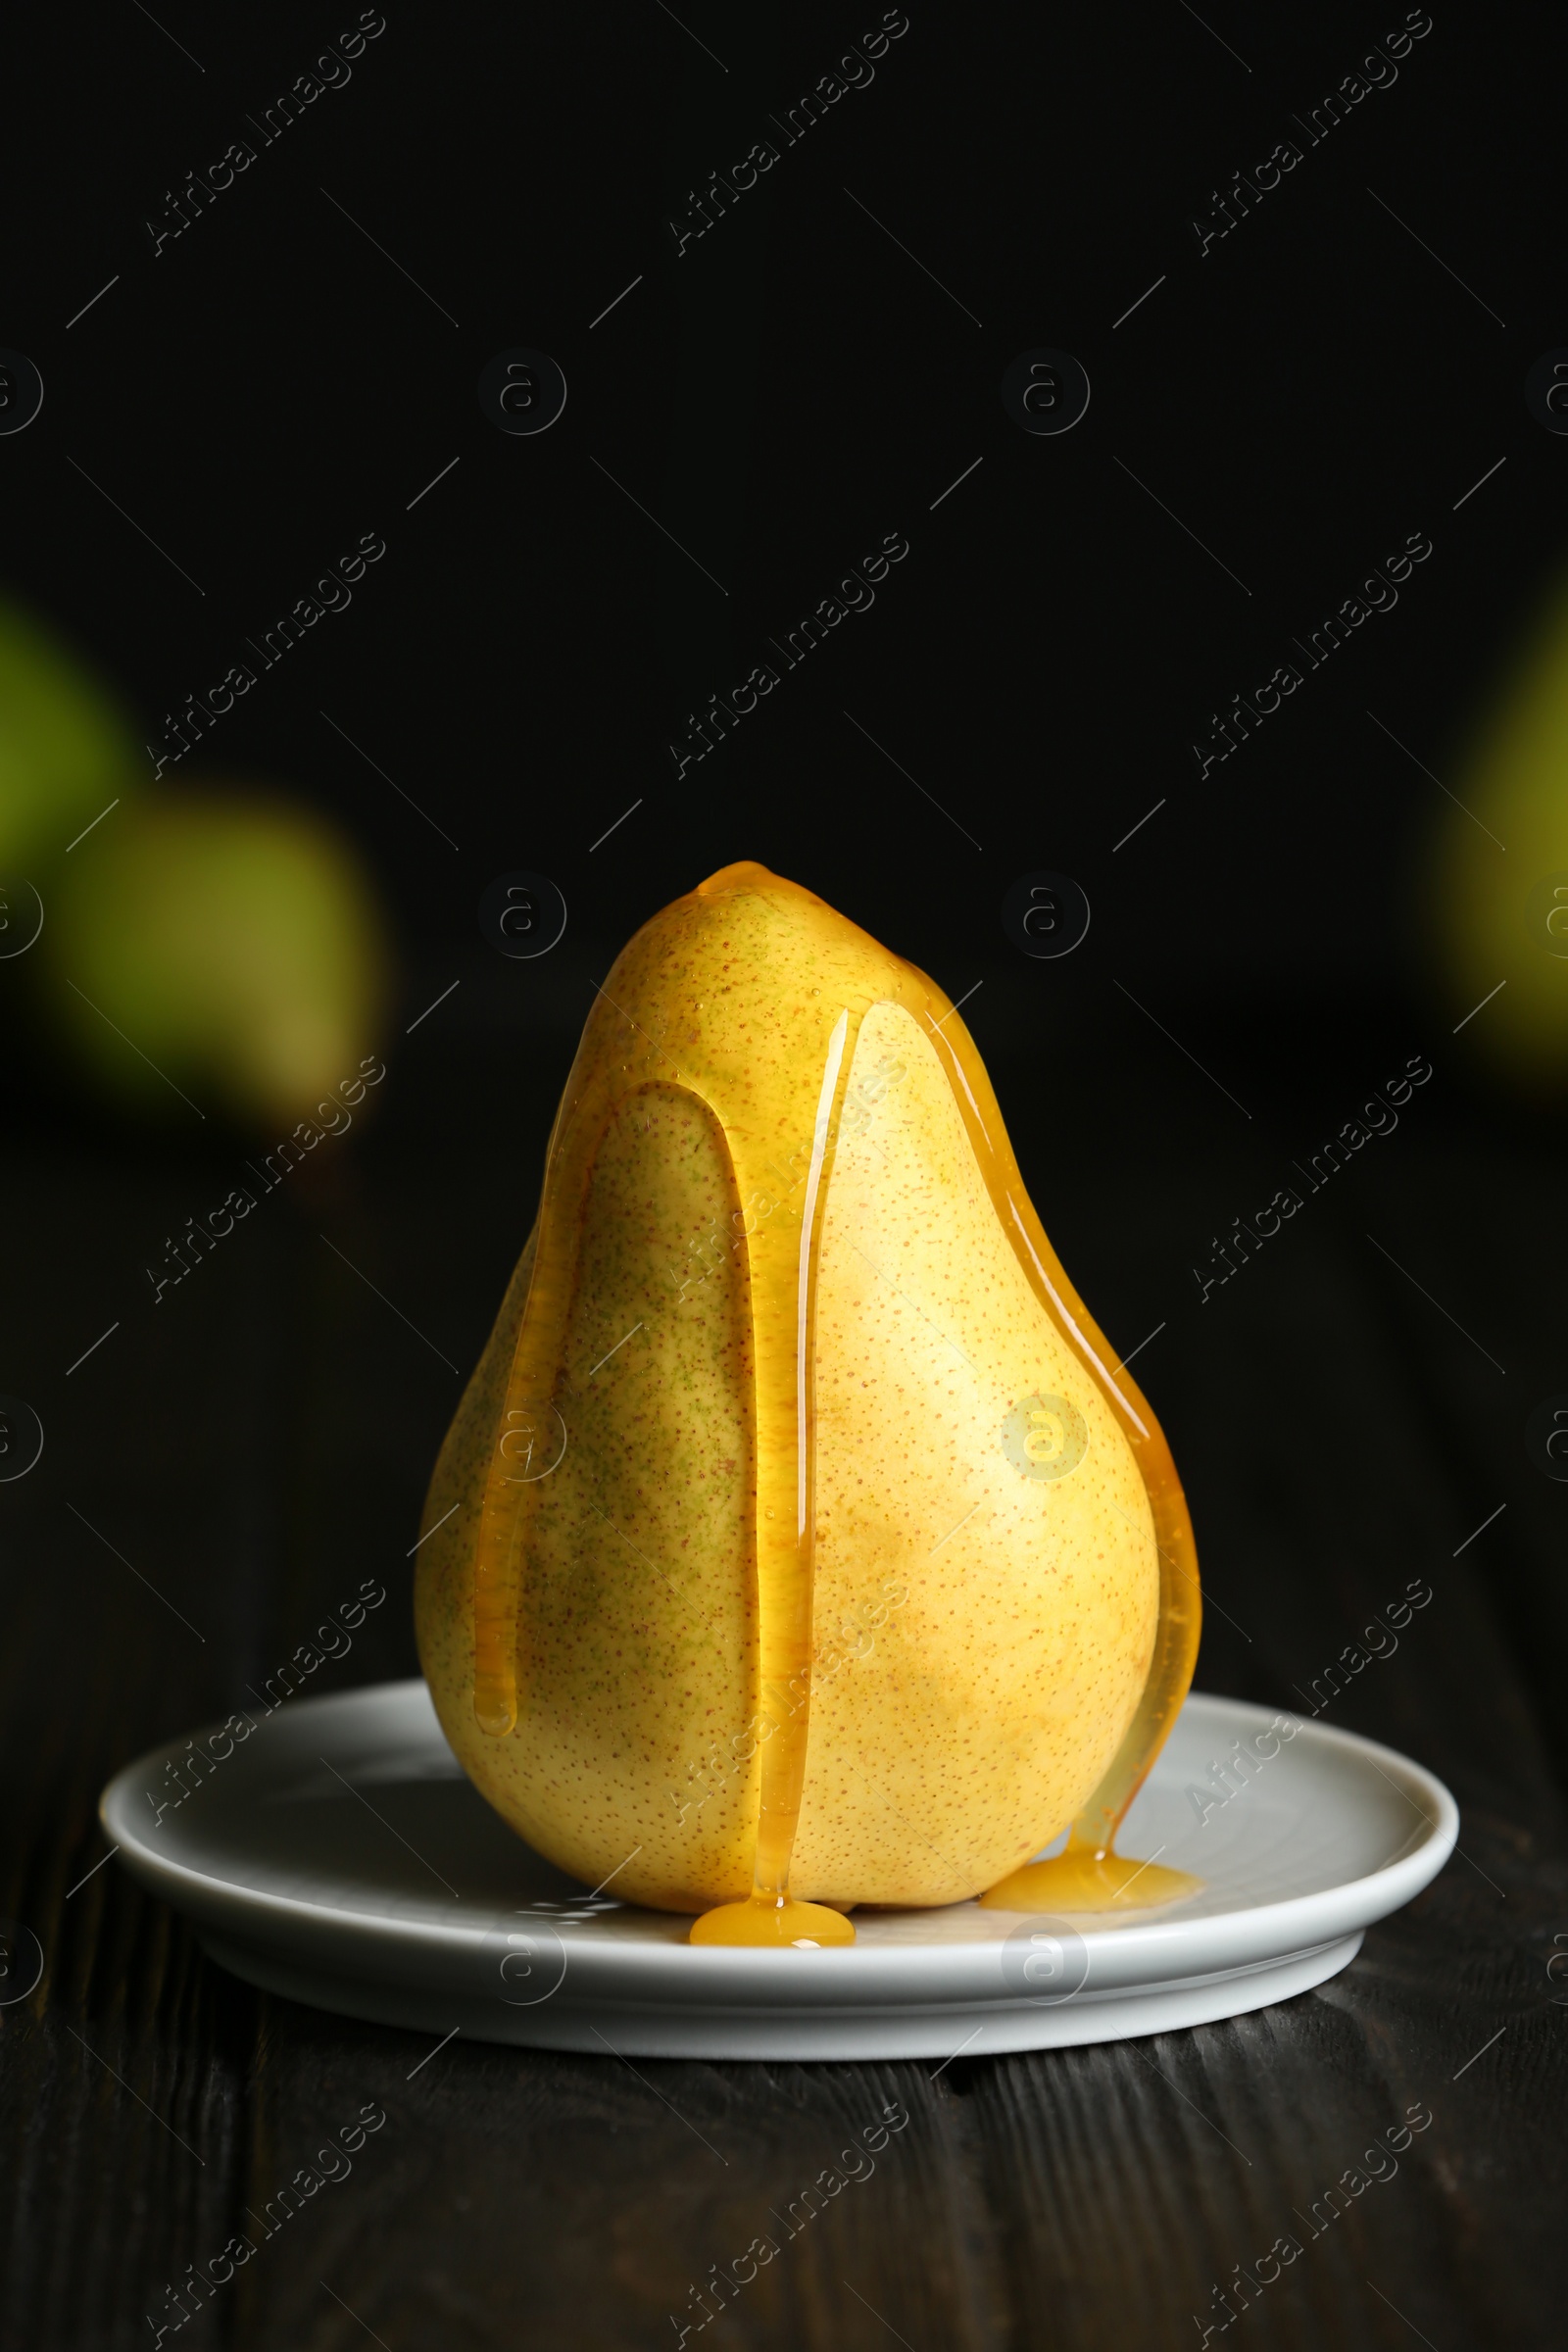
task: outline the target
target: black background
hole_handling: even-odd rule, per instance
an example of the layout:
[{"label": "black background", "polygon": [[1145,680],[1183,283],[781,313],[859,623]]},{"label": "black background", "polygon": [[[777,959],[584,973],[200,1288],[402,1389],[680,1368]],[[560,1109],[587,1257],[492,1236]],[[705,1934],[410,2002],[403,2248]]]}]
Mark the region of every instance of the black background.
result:
[{"label": "black background", "polygon": [[[651,3],[614,17],[406,14],[156,260],[145,224],[288,83],[336,21],[309,10],[207,26],[201,74],[131,7],[97,24],[86,56],[68,17],[12,73],[7,129],[8,335],[45,373],[44,415],[7,457],[8,573],[114,675],[150,736],[368,527],[388,537],[385,567],[214,736],[209,766],[293,784],[355,828],[391,892],[411,953],[444,972],[472,958],[476,891],[499,863],[531,862],[560,877],[585,947],[614,949],[649,911],[732,856],[753,855],[804,880],[954,987],[998,961],[997,904],[1013,871],[1045,862],[1082,873],[1097,903],[1097,948],[1070,976],[1007,968],[1010,1022],[1093,1018],[1110,966],[1180,987],[1333,1001],[1399,985],[1404,886],[1435,808],[1433,789],[1365,720],[1367,703],[1438,771],[1558,555],[1561,452],[1524,411],[1525,368],[1561,330],[1547,228],[1555,196],[1550,20],[1446,20],[1316,148],[1294,123],[1403,12],[1240,10],[1211,19],[1250,73],[1179,5],[989,24],[927,17],[678,262],[666,222],[831,64],[858,18],[739,11],[724,73]],[[737,742],[676,787],[666,743],[890,529],[909,535],[912,560]],[[1414,529],[1437,547],[1403,599],[1236,760],[1200,786],[1188,744]],[[1058,442],[1020,435],[998,400],[1007,361],[1039,342],[1076,352],[1095,387],[1084,423]],[[496,433],[474,398],[484,361],[515,342],[552,351],[571,387],[562,421],[537,441]],[[1200,258],[1190,220],[1287,136],[1304,158],[1250,219]],[[320,723],[324,705],[462,845],[455,855]],[[844,723],[846,706],[981,840],[983,858]],[[207,591],[201,598],[65,464],[69,452]],[[1369,184],[1508,322],[1506,331],[1368,193]],[[612,472],[729,591],[722,596],[591,463]],[[1163,795],[1169,809],[1112,866],[1111,846]],[[1118,459],[1217,554],[1213,562],[1118,467]],[[588,846],[640,795],[645,807],[590,862]],[[334,209],[323,188],[394,255],[427,298]],[[63,321],[116,270],[121,282],[67,333]],[[1452,503],[1501,456],[1505,470],[1454,517]],[[977,457],[985,464],[933,514],[929,505]],[[952,296],[856,207],[851,188]]]},{"label": "black background", "polygon": [[[406,1554],[438,1441],[530,1221],[549,1120],[596,982],[638,923],[724,862],[752,857],[808,886],[963,999],[1048,1230],[1093,1308],[1137,1368],[1183,1466],[1211,1594],[1199,1683],[1278,1704],[1413,1573],[1433,1576],[1432,1651],[1374,1669],[1341,1713],[1446,1772],[1465,1807],[1469,1854],[1320,2001],[1277,2067],[1284,2105],[1342,2116],[1341,2142],[1441,2086],[1495,2018],[1516,2019],[1489,2082],[1375,2250],[1249,2317],[1255,2342],[1408,2340],[1363,2292],[1368,2267],[1439,2345],[1541,2341],[1544,2304],[1498,2283],[1519,2260],[1537,2277],[1557,2045],[1544,1958],[1568,1908],[1558,1861],[1564,1494],[1529,1462],[1525,1419],[1568,1379],[1559,1345],[1561,1122],[1494,1092],[1443,990],[1421,877],[1446,803],[1366,712],[1446,777],[1562,558],[1565,443],[1531,421],[1522,383],[1538,353],[1562,343],[1562,28],[1544,12],[1448,12],[1321,145],[1294,124],[1405,12],[1213,6],[927,13],[709,234],[677,256],[667,227],[881,13],[709,6],[456,12],[397,4],[351,72],[156,259],[146,228],[358,12],[161,9],[38,13],[4,35],[1,336],[43,371],[43,413],[0,451],[3,577],[113,679],[149,740],[367,530],[388,553],[177,771],[285,785],[352,832],[391,906],[403,976],[379,1112],[156,1314],[142,1266],[232,1181],[246,1139],[117,1128],[7,1020],[5,1386],[42,1414],[45,1461],[3,1499],[14,1816],[4,1906],[44,1939],[42,2006],[1,2013],[16,2129],[48,2091],[50,2128],[26,2144],[16,2341],[131,2343],[152,2291],[209,2238],[52,2020],[69,2014],[155,2107],[188,2096],[237,2165],[313,2075],[400,2042],[244,1992],[109,1869],[64,1903],[99,1853],[95,1788],[138,1748],[231,1705],[304,1619],[375,1569],[395,1591],[341,1679],[413,1672]],[[1194,2177],[1187,2222],[1144,2242],[1131,2302],[1114,2243],[1084,2219],[1058,2242],[1039,2172],[963,2173],[977,2146],[1034,2132],[1078,2195],[1067,2115],[1115,2105],[1113,2061],[1087,2053],[943,2076],[970,2117],[926,2182],[1005,2216],[918,2276],[919,2199],[886,2227],[887,2310],[916,2343],[1171,2343],[1257,2232],[1243,2195],[1166,2122],[1121,2114],[1110,2199],[1163,2164]],[[643,2304],[642,2108],[620,2154],[618,2268],[571,2285],[595,2215],[551,2205],[511,2271],[471,2238],[466,2303],[443,2267],[461,2225],[417,2182],[378,2225],[408,2233],[369,2318],[392,2345],[507,2341],[535,2310],[565,2343],[658,2341],[667,2304]],[[1435,1065],[1405,1115],[1234,1285],[1200,1302],[1192,1267],[1413,1054]],[[1226,763],[1200,778],[1190,744],[1414,531],[1434,546],[1399,597]],[[890,531],[910,553],[712,757],[678,775],[667,746]],[[539,2118],[608,2114],[593,2064],[472,2051],[453,2060],[442,2165],[527,2082]],[[497,956],[475,919],[486,883],[518,866],[551,875],[570,910],[562,945],[535,964]],[[1026,960],[1001,930],[1006,887],[1035,867],[1075,876],[1094,907],[1089,938],[1062,962]],[[1001,407],[1006,364],[1037,344],[1076,354],[1094,396],[1069,435],[1026,437]],[[514,344],[551,352],[570,391],[548,434],[504,437],[475,398],[483,364]],[[220,2341],[347,2344],[304,2274],[204,2324]],[[737,2341],[860,2343],[864,2315],[807,2300],[727,2320]],[[1190,220],[1286,137],[1302,163],[1204,256]],[[1222,2080],[1261,2098],[1266,2055],[1249,2024],[1177,2040]],[[77,1509],[188,1609],[209,1639],[195,1653],[70,1515]],[[785,2107],[843,2098],[851,2070],[786,2069]],[[759,2078],[733,2067],[702,2074],[738,2131]],[[325,1237],[398,1304],[400,1329],[320,1245]],[[582,2124],[572,2180],[611,2161]],[[66,1366],[115,1318],[121,1333],[67,1383]],[[695,2218],[696,2275],[728,2240]],[[1313,2018],[1356,2017],[1350,2055]]]}]

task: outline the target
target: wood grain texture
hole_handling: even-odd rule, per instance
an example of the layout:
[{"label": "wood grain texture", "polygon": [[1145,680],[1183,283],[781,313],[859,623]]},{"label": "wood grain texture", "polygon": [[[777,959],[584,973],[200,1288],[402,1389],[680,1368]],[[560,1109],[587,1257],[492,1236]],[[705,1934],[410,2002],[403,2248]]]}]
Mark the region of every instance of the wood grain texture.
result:
[{"label": "wood grain texture", "polygon": [[[181,1162],[18,1161],[2,1181],[10,1232],[26,1232],[8,1301],[13,1361],[28,1364],[50,1441],[36,1472],[0,1492],[6,1635],[0,1676],[6,1781],[0,1911],[39,1936],[47,1969],[32,1996],[0,2009],[0,2175],[7,2186],[3,2343],[61,2352],[152,2346],[168,2284],[215,2254],[368,2102],[388,2120],[171,2342],[265,2352],[672,2345],[710,2270],[770,2233],[781,2252],[693,2343],[811,2351],[1154,2351],[1198,2344],[1214,2289],[1289,2232],[1304,2251],[1225,2331],[1247,2347],[1539,2346],[1559,2339],[1565,2280],[1556,2213],[1567,2023],[1546,1966],[1568,1922],[1560,1787],[1561,1512],[1518,1442],[1525,1412],[1556,1380],[1521,1253],[1473,1209],[1500,1190],[1546,1230],[1552,1186],[1543,1165],[1433,1127],[1308,1204],[1292,1235],[1198,1312],[1186,1303],[1141,1365],[1189,1484],[1211,1598],[1200,1686],[1290,1707],[1413,1574],[1435,1589],[1393,1656],[1356,1676],[1326,1717],[1408,1750],[1446,1777],[1462,1805],[1461,1853],[1418,1903],[1369,1934],[1357,1962],[1315,1993],[1224,2025],[1061,2053],[858,2067],[628,2062],[430,2041],[262,1997],[205,1961],[183,1924],[106,1864],[93,1807],[103,1780],[143,1747],[236,1704],[369,1572],[392,1593],[322,1689],[413,1671],[407,1554],[426,1475],[465,1369],[477,1352],[527,1214],[509,1170],[483,1166],[455,1194],[414,1158],[344,1164],[325,1194],[280,1201],[154,1310],[140,1264],[204,1194]],[[1145,1202],[1130,1183],[1061,1206],[1063,1254],[1114,1330],[1130,1330],[1235,1185],[1199,1168],[1188,1196]],[[1314,2237],[1299,2216],[1414,2101],[1434,2116],[1389,2179]],[[774,2218],[891,2104],[909,2118],[862,2179],[790,2237]],[[1433,1290],[1502,1372],[1365,1241],[1368,1229]],[[67,1383],[64,1367],[117,1314],[122,1330]],[[1500,1500],[1503,1518],[1452,1555]]]}]

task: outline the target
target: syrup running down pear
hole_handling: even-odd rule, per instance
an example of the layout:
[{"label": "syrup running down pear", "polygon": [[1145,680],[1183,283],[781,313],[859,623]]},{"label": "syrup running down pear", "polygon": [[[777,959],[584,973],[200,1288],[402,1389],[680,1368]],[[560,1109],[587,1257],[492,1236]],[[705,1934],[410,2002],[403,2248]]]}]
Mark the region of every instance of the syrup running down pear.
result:
[{"label": "syrup running down pear", "polygon": [[[1167,1735],[1190,1683],[1200,1619],[1196,1554],[1181,1488],[1157,1423],[1068,1284],[1026,1195],[981,1060],[943,992],[807,891],[752,863],[727,867],[643,926],[597,994],[554,1126],[536,1222],[439,1459],[425,1507],[416,1598],[419,1653],[446,1738],[480,1791],[530,1844],[587,1886],[695,1918],[693,1942],[852,1943],[854,1906],[984,1902],[1030,1912],[1170,1901],[1197,1883],[1113,1852],[1114,1832]],[[1070,1824],[1065,1852],[1029,1861]]]}]

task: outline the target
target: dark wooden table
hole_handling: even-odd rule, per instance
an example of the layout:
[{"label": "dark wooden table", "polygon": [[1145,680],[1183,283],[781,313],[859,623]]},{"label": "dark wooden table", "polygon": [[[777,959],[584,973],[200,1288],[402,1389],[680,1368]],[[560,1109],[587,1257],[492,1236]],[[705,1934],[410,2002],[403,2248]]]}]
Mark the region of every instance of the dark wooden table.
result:
[{"label": "dark wooden table", "polygon": [[[1048,1227],[1121,1344],[1167,1317],[1140,1365],[1186,1473],[1211,1597],[1199,1684],[1284,1706],[1417,1574],[1435,1592],[1393,1655],[1356,1675],[1329,1718],[1400,1746],[1443,1775],[1462,1806],[1461,1852],[1420,1900],[1368,1935],[1358,1960],[1316,1992],[1230,2023],[1117,2045],[935,2065],[625,2064],[454,2041],[422,2067],[430,2042],[262,1996],[205,1960],[186,1927],[108,1863],[94,1809],[105,1778],[147,1745],[226,1710],[369,1572],[391,1587],[333,1687],[413,1671],[406,1602],[419,1494],[454,1396],[527,1224],[558,1052],[507,1131],[409,1115],[273,1203],[156,1308],[143,1268],[232,1182],[226,1161],[62,1130],[5,1163],[7,1387],[36,1405],[47,1434],[38,1467],[0,1492],[4,1569],[4,1847],[0,1909],[42,1945],[42,1981],[0,2012],[0,2144],[8,2213],[4,2342],[42,2352],[155,2344],[172,2286],[367,2104],[387,2118],[331,2183],[178,2336],[260,2349],[675,2345],[697,2287],[892,2101],[909,2126],[698,2340],[774,2347],[1192,2347],[1223,2313],[1213,2295],[1286,2234],[1305,2248],[1226,2328],[1248,2346],[1516,2347],[1563,2342],[1562,2134],[1568,1928],[1560,1788],[1566,1490],[1540,1474],[1523,1444],[1529,1408],[1567,1383],[1552,1325],[1560,1304],[1560,1137],[1510,1128],[1440,1083],[1230,1286],[1198,1304],[1191,1259],[1348,1109],[1286,1101],[1217,1145],[1175,1061],[1105,1088],[1067,1154],[1024,1056],[996,1069]],[[1315,2239],[1298,2218],[1414,2105],[1432,2125]]]}]

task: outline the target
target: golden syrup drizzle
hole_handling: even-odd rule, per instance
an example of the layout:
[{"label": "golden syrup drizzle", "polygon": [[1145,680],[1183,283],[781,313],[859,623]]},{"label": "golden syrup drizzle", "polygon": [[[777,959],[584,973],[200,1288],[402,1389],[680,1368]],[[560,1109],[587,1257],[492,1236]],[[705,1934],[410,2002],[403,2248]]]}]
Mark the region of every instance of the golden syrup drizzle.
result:
[{"label": "golden syrup drizzle", "polygon": [[[1198,1570],[1189,1517],[1169,1449],[1136,1384],[1122,1372],[1060,1266],[1024,1190],[982,1060],[945,994],[802,890],[752,864],[719,872],[638,934],[590,1014],[552,1136],[539,1213],[537,1253],[483,1504],[474,1565],[475,1716],[485,1733],[505,1737],[516,1724],[519,1579],[533,1480],[517,1470],[518,1439],[558,1394],[593,1154],[619,1102],[646,1083],[675,1081],[712,1112],[724,1135],[742,1202],[778,1189],[770,1171],[796,1136],[811,1135],[810,1172],[797,1249],[785,1219],[760,1221],[748,1239],[756,1388],[757,1546],[760,1686],[776,1727],[763,1751],[753,1896],[703,1915],[691,1930],[693,1942],[824,1945],[854,1941],[854,1929],[838,1910],[790,1897],[789,1869],[805,1778],[812,1645],[815,1285],[837,1124],[860,1021],[873,1003],[895,1002],[916,1018],[942,1059],[996,1211],[1041,1305],[1115,1414],[1135,1451],[1151,1502],[1160,1560],[1159,1627],[1145,1692],[1115,1759],[1076,1823],[1066,1854],[1011,1875],[985,1899],[1010,1908],[1028,1874],[1054,1872],[1054,1892],[1030,1893],[1024,1908],[1102,1908],[1110,1881],[1117,1905],[1173,1900],[1174,1872],[1123,1862],[1110,1852],[1115,1830],[1159,1750],[1190,1685],[1200,1624]],[[781,963],[784,994],[811,999],[760,1040],[694,1030],[680,1038],[680,1061],[651,1032],[662,1009],[692,1012],[668,967],[684,950],[693,962],[723,899],[760,900],[768,915],[791,911],[790,946],[821,987]],[[648,968],[661,938],[670,943],[658,966]]]},{"label": "golden syrup drizzle", "polygon": [[1114,1355],[1060,1265],[1023,1186],[983,1062],[960,1021],[940,1015],[929,1023],[940,1058],[945,1056],[957,1103],[995,1208],[1037,1298],[1110,1406],[1132,1447],[1149,1496],[1159,1561],[1159,1595],[1154,1648],[1139,1706],[1103,1778],[1070,1828],[1068,1845],[1060,1855],[1020,1868],[978,1898],[983,1906],[1033,1911],[1139,1908],[1180,1899],[1200,1890],[1203,1882],[1154,1862],[1128,1861],[1112,1852],[1116,1831],[1156,1759],[1190,1688],[1200,1632],[1200,1592],[1191,1521],[1172,1456],[1153,1414],[1131,1376],[1115,1367]]},{"label": "golden syrup drizzle", "polygon": [[979,1897],[980,1906],[1026,1913],[1097,1912],[1145,1907],[1181,1900],[1201,1890],[1203,1881],[1153,1861],[1135,1862],[1081,1840],[1074,1830],[1062,1853],[1021,1867]]},{"label": "golden syrup drizzle", "polygon": [[[759,1494],[765,1511],[758,1542],[761,1678],[764,1693],[797,1691],[762,1753],[760,1809],[752,1897],[709,1911],[694,1923],[689,1940],[701,1944],[824,1945],[854,1943],[856,1931],[840,1912],[790,1897],[788,1880],[805,1780],[813,1623],[815,1488],[814,1395],[816,1291],[831,1154],[858,1023],[845,1008],[832,1029],[819,1091],[791,1302],[776,1264],[765,1295],[770,1312],[780,1321],[793,1305],[792,1347],[778,1344],[784,1335],[775,1327],[769,1350],[756,1307],[756,1268],[753,1272],[759,1430]],[[773,1424],[764,1477],[762,1436],[764,1376]],[[793,1454],[794,1490],[786,1518],[780,1475]],[[787,1403],[781,1390],[787,1377],[791,1391]]]}]

